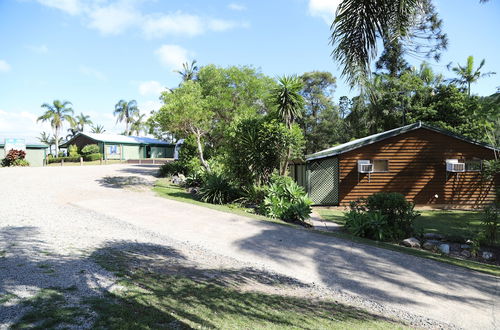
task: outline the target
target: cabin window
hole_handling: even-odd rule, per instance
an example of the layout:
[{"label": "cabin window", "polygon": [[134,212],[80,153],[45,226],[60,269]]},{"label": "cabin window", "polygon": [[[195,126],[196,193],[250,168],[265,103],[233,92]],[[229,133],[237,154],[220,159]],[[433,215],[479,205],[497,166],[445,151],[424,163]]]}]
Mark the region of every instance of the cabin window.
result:
[{"label": "cabin window", "polygon": [[373,168],[373,172],[388,172],[389,170],[389,161],[387,160],[382,160],[374,159],[376,160],[372,160]]},{"label": "cabin window", "polygon": [[469,160],[465,160],[465,170],[467,171],[474,172],[481,171],[482,169],[482,160],[478,159],[471,159]]}]

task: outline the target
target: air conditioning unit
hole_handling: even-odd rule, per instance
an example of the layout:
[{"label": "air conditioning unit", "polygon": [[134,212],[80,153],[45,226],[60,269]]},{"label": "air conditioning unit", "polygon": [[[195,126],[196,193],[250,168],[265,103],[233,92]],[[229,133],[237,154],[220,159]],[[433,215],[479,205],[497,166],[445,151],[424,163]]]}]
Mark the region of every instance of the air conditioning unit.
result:
[{"label": "air conditioning unit", "polygon": [[446,171],[449,172],[454,172],[456,173],[465,172],[465,163],[459,162],[459,160],[457,159],[449,159],[447,160],[446,161]]},{"label": "air conditioning unit", "polygon": [[358,160],[358,173],[373,173],[373,164],[369,161],[371,160]]}]

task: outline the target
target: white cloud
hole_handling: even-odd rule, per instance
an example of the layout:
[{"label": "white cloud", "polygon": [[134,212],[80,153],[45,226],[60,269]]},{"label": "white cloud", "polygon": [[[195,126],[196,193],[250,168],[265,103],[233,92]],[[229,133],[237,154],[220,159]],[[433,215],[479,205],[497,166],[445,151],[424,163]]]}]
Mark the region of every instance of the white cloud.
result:
[{"label": "white cloud", "polygon": [[247,9],[246,6],[238,3],[230,3],[228,6],[229,9],[237,11],[243,11]]},{"label": "white cloud", "polygon": [[47,46],[43,44],[39,45],[30,45],[26,46],[26,48],[35,53],[41,54],[45,54],[49,51]]},{"label": "white cloud", "polygon": [[310,15],[322,18],[328,25],[332,24],[338,6],[343,0],[309,0],[308,8]]},{"label": "white cloud", "polygon": [[82,12],[83,8],[83,6],[80,0],[38,0],[39,3],[43,5],[61,10],[71,15],[76,15]]},{"label": "white cloud", "polygon": [[105,35],[114,35],[119,34],[125,31],[129,28],[139,23],[142,19],[140,13],[126,3],[115,3],[105,7],[98,7],[92,10],[88,14],[90,20],[89,27],[96,29]]},{"label": "white cloud", "polygon": [[98,80],[106,80],[106,76],[101,72],[93,68],[83,65],[81,67],[80,65],[79,71],[83,74],[87,76],[92,77]]},{"label": "white cloud", "polygon": [[27,111],[9,112],[4,110],[0,110],[0,136],[5,137],[25,137],[31,142],[38,142],[35,138],[41,131],[51,132],[50,124],[41,122],[37,123],[37,119],[39,115]]},{"label": "white cloud", "polygon": [[10,71],[11,67],[6,61],[2,60],[0,60],[0,72],[6,72]]},{"label": "white cloud", "polygon": [[144,96],[149,95],[158,96],[158,98],[161,94],[165,89],[165,88],[162,84],[157,81],[144,81],[146,82],[141,82],[139,85],[139,93]]},{"label": "white cloud", "polygon": [[215,31],[224,31],[239,27],[247,28],[249,25],[248,23],[231,21],[216,19],[212,19],[208,21],[208,26],[210,30]]},{"label": "white cloud", "polygon": [[162,102],[158,100],[150,100],[143,102],[139,102],[138,106],[141,112],[141,114],[145,114],[145,119],[149,118],[151,115],[151,111],[156,111],[160,109],[162,105]]},{"label": "white cloud", "polygon": [[154,52],[159,58],[160,62],[166,67],[174,70],[182,68],[182,64],[189,61],[189,51],[180,46],[176,45],[162,45],[159,49]]}]

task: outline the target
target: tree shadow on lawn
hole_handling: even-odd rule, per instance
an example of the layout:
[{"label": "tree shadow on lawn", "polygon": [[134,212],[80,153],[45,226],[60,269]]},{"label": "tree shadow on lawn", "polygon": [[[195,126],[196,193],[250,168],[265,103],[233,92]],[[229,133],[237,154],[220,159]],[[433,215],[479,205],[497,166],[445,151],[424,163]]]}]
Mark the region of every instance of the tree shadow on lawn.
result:
[{"label": "tree shadow on lawn", "polygon": [[[253,254],[269,258],[280,264],[291,265],[292,271],[295,266],[300,270],[300,260],[305,259],[305,263],[313,262],[321,279],[321,283],[331,288],[363,296],[372,300],[411,306],[425,306],[418,294],[422,294],[427,298],[436,298],[436,302],[458,303],[491,310],[492,301],[497,295],[497,278],[492,276],[422,258],[380,248],[361,244],[334,237],[268,223],[255,223],[262,228],[258,234],[233,243],[236,248]],[[469,288],[475,294],[471,295],[465,294]],[[440,286],[442,290],[436,291],[436,284]]]},{"label": "tree shadow on lawn", "polygon": [[[112,241],[95,250],[87,256],[66,256],[45,251],[44,242],[37,239],[38,231],[36,227],[7,227],[0,230],[0,240],[18,248],[10,248],[0,262],[2,277],[0,284],[0,295],[18,293],[19,289],[28,288],[30,298],[18,297],[0,304],[0,324],[13,324],[13,328],[29,327],[42,328],[93,326],[99,328],[127,329],[138,328],[189,328],[194,327],[237,328],[274,327],[327,328],[337,325],[399,325],[388,320],[356,308],[332,302],[312,300],[261,292],[240,290],[242,284],[257,284],[275,287],[289,286],[293,287],[308,286],[293,279],[253,269],[217,269],[202,267],[189,260],[176,250],[165,246],[125,241]],[[55,271],[48,273],[39,267],[43,263]],[[6,271],[6,267],[15,267],[16,263],[22,269]]]}]

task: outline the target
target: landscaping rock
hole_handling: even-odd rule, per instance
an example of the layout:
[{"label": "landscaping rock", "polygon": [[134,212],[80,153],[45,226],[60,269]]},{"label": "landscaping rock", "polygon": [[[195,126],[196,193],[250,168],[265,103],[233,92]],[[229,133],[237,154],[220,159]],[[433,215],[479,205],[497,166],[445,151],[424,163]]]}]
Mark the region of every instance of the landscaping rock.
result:
[{"label": "landscaping rock", "polygon": [[419,248],[421,247],[420,242],[419,240],[413,237],[411,237],[402,241],[402,245],[413,248]]},{"label": "landscaping rock", "polygon": [[490,261],[488,260],[493,260],[494,258],[494,256],[492,252],[487,251],[483,251],[482,254],[482,258],[485,260]]},{"label": "landscaping rock", "polygon": [[440,234],[436,233],[426,233],[423,235],[424,239],[431,240],[440,240],[444,239],[444,236]]},{"label": "landscaping rock", "polygon": [[462,249],[470,249],[470,245],[468,244],[461,244],[460,247]]},{"label": "landscaping rock", "polygon": [[462,250],[460,254],[462,257],[469,258],[471,257],[471,255],[470,251],[466,250]]},{"label": "landscaping rock", "polygon": [[438,247],[441,243],[439,241],[433,240],[428,240],[423,243],[423,248],[427,250],[433,251],[437,251],[438,249]]},{"label": "landscaping rock", "polygon": [[445,254],[449,254],[450,252],[450,245],[448,244],[440,244],[439,246],[439,250],[443,253]]}]

